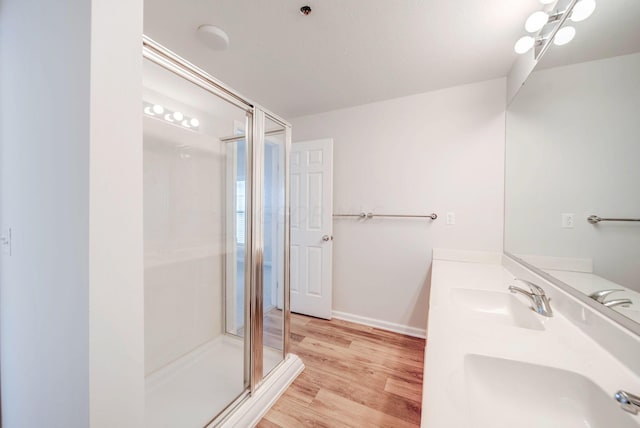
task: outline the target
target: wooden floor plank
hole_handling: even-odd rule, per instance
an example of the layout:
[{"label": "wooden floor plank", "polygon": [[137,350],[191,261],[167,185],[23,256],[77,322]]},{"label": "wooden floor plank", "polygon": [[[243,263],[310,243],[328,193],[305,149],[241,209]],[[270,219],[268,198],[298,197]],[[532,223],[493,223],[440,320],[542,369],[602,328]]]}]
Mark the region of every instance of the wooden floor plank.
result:
[{"label": "wooden floor plank", "polygon": [[333,393],[325,389],[321,389],[316,398],[311,404],[310,408],[335,419],[338,419],[356,428],[367,427],[385,427],[394,428],[409,427],[413,428],[415,425],[387,414],[381,411],[360,404]]},{"label": "wooden floor plank", "polygon": [[330,321],[292,314],[291,319],[291,352],[297,354],[305,363],[305,370],[265,416],[258,426],[262,428],[327,427],[418,427],[420,423],[424,349],[424,340],[339,320]]},{"label": "wooden floor plank", "polygon": [[286,400],[286,393],[273,407],[263,419],[271,423],[280,428],[285,427],[295,427],[342,428],[350,428],[350,426],[341,420],[333,418],[330,414],[321,413],[297,402]]},{"label": "wooden floor plank", "polygon": [[398,395],[417,402],[421,402],[422,398],[422,390],[421,385],[414,383],[407,382],[403,380],[390,377],[387,380],[384,390],[391,393]]}]

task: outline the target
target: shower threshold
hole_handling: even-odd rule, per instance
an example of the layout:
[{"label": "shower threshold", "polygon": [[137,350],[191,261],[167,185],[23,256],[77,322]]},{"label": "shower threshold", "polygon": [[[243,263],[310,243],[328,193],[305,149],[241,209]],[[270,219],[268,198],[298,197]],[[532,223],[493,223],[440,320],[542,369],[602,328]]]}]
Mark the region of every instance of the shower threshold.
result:
[{"label": "shower threshold", "polygon": [[[244,357],[244,340],[238,337],[221,335],[166,366],[148,375],[145,380],[145,426],[149,428],[199,428],[204,426],[216,415],[243,393]],[[282,361],[282,351],[269,348],[264,348],[265,374]]]}]

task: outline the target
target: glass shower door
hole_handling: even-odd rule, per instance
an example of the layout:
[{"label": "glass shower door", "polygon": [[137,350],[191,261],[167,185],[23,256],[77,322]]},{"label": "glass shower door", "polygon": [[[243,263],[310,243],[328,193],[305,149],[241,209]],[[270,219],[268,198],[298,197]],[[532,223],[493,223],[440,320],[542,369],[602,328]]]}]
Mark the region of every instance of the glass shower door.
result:
[{"label": "glass shower door", "polygon": [[291,127],[238,95],[163,47],[145,37],[143,53],[143,99],[145,308],[145,427],[187,428],[213,425],[229,416],[255,392],[275,378],[264,378],[283,362],[287,351],[289,322],[288,273],[289,220],[288,215],[288,155],[290,147]]},{"label": "glass shower door", "polygon": [[[249,332],[242,329],[246,315],[244,297],[247,293],[244,264],[247,202],[247,144],[243,142],[228,143],[222,140],[240,130],[245,136],[252,117],[250,111],[238,107],[148,60],[144,60],[143,97],[145,292],[145,415],[147,427],[187,428],[204,426],[248,391]],[[239,324],[233,335],[226,334],[225,327],[230,316],[226,287],[231,280],[234,287],[233,319]],[[233,160],[233,178],[228,175],[229,159]]]}]

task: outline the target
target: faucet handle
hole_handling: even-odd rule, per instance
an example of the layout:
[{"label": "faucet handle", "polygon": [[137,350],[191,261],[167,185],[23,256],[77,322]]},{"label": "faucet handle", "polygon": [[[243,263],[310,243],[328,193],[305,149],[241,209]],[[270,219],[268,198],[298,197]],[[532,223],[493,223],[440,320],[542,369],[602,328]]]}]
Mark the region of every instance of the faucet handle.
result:
[{"label": "faucet handle", "polygon": [[614,398],[621,404],[622,409],[628,412],[633,414],[637,414],[640,409],[640,397],[634,395],[622,390],[620,390],[614,394]]},{"label": "faucet handle", "polygon": [[604,289],[606,290],[602,290],[594,292],[590,294],[589,293],[589,297],[601,303],[602,303],[609,294],[620,291],[625,291],[622,289]]},{"label": "faucet handle", "polygon": [[602,303],[604,306],[609,307],[613,307],[622,305],[624,307],[628,307],[628,306],[633,304],[633,300],[624,298],[622,299],[615,299],[603,302]]},{"label": "faucet handle", "polygon": [[544,296],[546,295],[544,289],[543,289],[539,286],[527,280],[519,278],[514,278],[514,280],[519,281],[527,285],[533,294],[539,296]]}]

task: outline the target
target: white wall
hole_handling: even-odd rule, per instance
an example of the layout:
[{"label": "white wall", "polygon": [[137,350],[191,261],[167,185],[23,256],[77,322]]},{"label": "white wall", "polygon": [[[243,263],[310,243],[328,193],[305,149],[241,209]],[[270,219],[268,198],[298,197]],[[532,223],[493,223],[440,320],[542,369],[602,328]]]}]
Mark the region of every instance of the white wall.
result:
[{"label": "white wall", "polygon": [[[640,291],[640,244],[640,227],[633,223],[603,223],[595,227],[585,220],[590,215],[637,218],[640,214],[640,199],[638,195],[640,148],[638,137],[640,133],[640,53],[533,72],[509,109],[507,127],[507,138],[506,249],[514,253],[539,256],[592,259],[595,274]],[[575,217],[574,229],[561,228],[561,213],[573,213]]]},{"label": "white wall", "polygon": [[142,163],[140,103],[140,53],[142,2],[118,0],[40,2],[29,0],[3,0],[0,4],[0,121],[0,135],[2,147],[0,227],[12,229],[12,255],[2,253],[0,284],[0,361],[2,402],[2,424],[4,428],[55,427],[140,427],[143,413],[142,240]]},{"label": "white wall", "polygon": [[[433,247],[502,251],[504,118],[506,91],[506,79],[497,79],[341,110],[293,119],[293,142],[327,137],[334,138],[334,213],[351,213],[363,211],[398,214],[427,214],[435,211],[440,217],[435,221],[382,219],[363,222],[339,219],[334,220],[333,310],[359,317],[365,317],[391,324],[386,326],[417,333],[426,326],[431,251]],[[456,213],[456,225],[445,226],[445,218],[448,211]]]},{"label": "white wall", "polygon": [[[78,1],[54,3],[18,0],[3,0],[0,4],[1,125],[2,163],[0,170],[2,177],[2,230],[12,227],[12,256],[2,252],[0,300],[1,355],[0,360],[3,428],[38,427],[45,417],[51,427],[87,427],[89,420],[89,187],[90,2]],[[40,33],[36,28],[49,28],[49,34]]]}]

